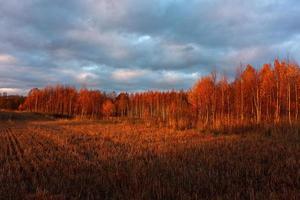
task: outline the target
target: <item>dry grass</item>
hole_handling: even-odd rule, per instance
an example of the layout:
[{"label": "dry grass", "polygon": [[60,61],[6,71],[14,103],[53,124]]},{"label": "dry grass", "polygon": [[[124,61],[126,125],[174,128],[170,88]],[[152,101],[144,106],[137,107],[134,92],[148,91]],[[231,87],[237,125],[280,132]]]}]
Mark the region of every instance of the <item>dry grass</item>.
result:
[{"label": "dry grass", "polygon": [[300,181],[300,128],[277,127],[259,131],[251,131],[239,134],[216,135],[208,133],[201,133],[195,130],[177,131],[168,129],[147,127],[142,124],[115,123],[91,121],[43,120],[36,121],[34,116],[28,120],[13,120],[0,122],[0,199],[138,199],[300,199]]}]

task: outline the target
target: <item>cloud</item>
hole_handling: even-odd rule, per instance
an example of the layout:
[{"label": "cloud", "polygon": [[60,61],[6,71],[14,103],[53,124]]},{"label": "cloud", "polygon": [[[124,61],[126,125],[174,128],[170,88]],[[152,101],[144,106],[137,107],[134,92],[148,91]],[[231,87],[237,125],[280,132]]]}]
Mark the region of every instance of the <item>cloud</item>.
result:
[{"label": "cloud", "polygon": [[162,78],[164,79],[160,79],[170,84],[174,84],[182,82],[189,79],[196,80],[198,77],[199,79],[199,74],[197,73],[186,74],[172,71],[164,71],[162,75]]},{"label": "cloud", "polygon": [[25,91],[21,89],[17,88],[0,88],[0,94],[5,93],[9,94],[10,95],[24,95],[29,91]]},{"label": "cloud", "polygon": [[0,54],[0,64],[12,64],[16,63],[16,60],[18,60],[14,57],[10,55],[6,54]]},{"label": "cloud", "polygon": [[123,69],[119,69],[113,72],[112,73],[112,78],[117,81],[129,81],[131,80],[139,77],[145,75],[146,71],[144,70],[137,70]]},{"label": "cloud", "polygon": [[204,75],[215,69],[233,76],[236,67],[241,63],[250,63],[257,67],[266,62],[271,62],[276,56],[283,57],[287,55],[300,62],[300,21],[295,19],[300,18],[300,2],[295,0],[280,1],[274,0],[256,0],[252,1],[234,0],[152,0],[82,0],[68,1],[54,0],[50,1],[34,0],[11,0],[1,2],[0,17],[0,88],[16,88],[25,92],[32,87],[43,87],[49,84],[71,84],[77,87],[86,86],[97,89],[118,91],[125,90],[136,91],[152,89],[187,89],[192,85],[198,75]]}]

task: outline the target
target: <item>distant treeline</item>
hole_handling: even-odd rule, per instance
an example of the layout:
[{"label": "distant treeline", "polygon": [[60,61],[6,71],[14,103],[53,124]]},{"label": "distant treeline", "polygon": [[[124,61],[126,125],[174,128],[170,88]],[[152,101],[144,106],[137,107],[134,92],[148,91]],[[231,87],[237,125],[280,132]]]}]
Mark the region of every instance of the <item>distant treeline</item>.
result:
[{"label": "distant treeline", "polygon": [[17,110],[21,104],[25,101],[25,97],[16,95],[7,95],[7,93],[0,93],[0,110]]},{"label": "distant treeline", "polygon": [[78,91],[73,87],[59,85],[55,86],[50,86],[43,89],[31,89],[26,100],[20,107],[20,109],[29,111],[69,116],[74,116],[82,118],[108,118],[119,117],[131,119],[140,119],[160,125],[165,125],[177,128],[206,127],[214,127],[247,124],[277,123],[284,122],[291,123],[298,122],[299,115],[300,101],[299,97],[300,91],[300,68],[295,62],[281,61],[276,59],[273,64],[264,64],[258,71],[250,65],[238,68],[234,81],[229,81],[226,76],[219,75],[215,72],[207,76],[200,78],[189,91],[172,91],[166,92],[152,91],[136,93],[121,93],[118,95],[107,94],[97,90],[82,89]]}]

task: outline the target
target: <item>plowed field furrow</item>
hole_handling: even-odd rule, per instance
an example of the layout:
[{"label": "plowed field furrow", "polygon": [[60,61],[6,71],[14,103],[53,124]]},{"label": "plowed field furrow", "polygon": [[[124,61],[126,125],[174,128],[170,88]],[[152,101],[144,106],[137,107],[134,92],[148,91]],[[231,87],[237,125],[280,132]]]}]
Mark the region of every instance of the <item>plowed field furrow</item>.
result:
[{"label": "plowed field furrow", "polygon": [[7,137],[8,147],[7,149],[8,153],[7,155],[10,160],[11,164],[13,164],[15,168],[13,168],[17,171],[15,172],[20,174],[21,180],[24,184],[26,191],[30,193],[35,192],[36,186],[34,186],[33,171],[34,173],[35,169],[32,163],[24,158],[24,150],[18,138],[14,132],[11,128],[6,128],[4,131]]},{"label": "plowed field furrow", "polygon": [[[35,188],[39,186],[41,176],[38,165],[42,162],[42,158],[37,156],[35,151],[31,151],[28,153],[25,152],[26,149],[21,148],[22,145],[27,148],[38,147],[40,147],[42,143],[41,144],[32,138],[30,132],[28,128],[24,128],[20,130],[19,131],[23,133],[25,132],[27,134],[23,134],[21,139],[22,143],[20,143],[18,137],[17,138],[15,134],[13,134],[13,138],[15,139],[16,143],[20,148],[23,156],[23,160],[26,165],[26,171],[27,173],[31,178],[32,183]],[[42,147],[37,149],[42,150]]]},{"label": "plowed field furrow", "polygon": [[6,134],[7,134],[10,147],[11,151],[10,152],[10,156],[12,156],[17,162],[21,162],[22,158],[22,154],[21,156],[20,151],[18,148],[19,148],[14,142],[12,134],[10,130],[9,129],[5,129]]},{"label": "plowed field furrow", "polygon": [[2,129],[2,131],[5,136],[6,152],[6,160],[8,161],[15,158],[14,157],[12,150],[13,151],[11,146],[9,134],[7,134],[6,129]]},{"label": "plowed field furrow", "polygon": [[0,155],[1,153],[0,158],[0,165],[1,167],[4,163],[6,159],[7,150],[6,141],[6,136],[3,130],[3,129],[0,128]]},{"label": "plowed field furrow", "polygon": [[66,138],[61,138],[60,136],[52,135],[51,132],[53,130],[49,130],[48,127],[44,128],[45,127],[40,127],[37,129],[35,129],[35,138],[37,134],[39,139],[37,142],[42,146],[46,147],[46,149],[52,149],[52,153],[56,153],[63,157],[68,157],[77,162],[79,161],[83,163],[91,165],[95,165],[96,163],[91,162],[90,160],[86,159],[86,157],[77,151],[78,146],[67,143],[65,141]]},{"label": "plowed field furrow", "polygon": [[14,146],[15,146],[18,153],[21,158],[23,158],[24,151],[22,147],[21,146],[20,142],[16,136],[15,133],[14,135],[11,128],[9,128],[7,129],[11,136],[12,142],[13,140]]}]

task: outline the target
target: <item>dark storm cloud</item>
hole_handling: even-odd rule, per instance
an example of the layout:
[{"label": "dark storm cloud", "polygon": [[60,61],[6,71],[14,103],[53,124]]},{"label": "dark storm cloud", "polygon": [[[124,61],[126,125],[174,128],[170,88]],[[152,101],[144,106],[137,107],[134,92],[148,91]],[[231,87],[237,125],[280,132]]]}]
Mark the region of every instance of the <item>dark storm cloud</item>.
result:
[{"label": "dark storm cloud", "polygon": [[251,63],[258,66],[265,62],[270,62],[277,56],[283,57],[288,55],[299,62],[300,38],[300,2],[295,0],[282,1],[268,0],[253,1],[231,0],[132,0],[76,0],[72,1],[58,0],[47,1],[43,0],[12,0],[8,1],[0,0],[0,91],[7,90],[11,92],[27,91],[33,87],[42,87],[48,84],[62,83],[101,89],[106,90],[122,90],[137,91],[151,89],[173,89],[189,88],[199,75],[203,75],[215,70],[233,75],[235,71],[235,67],[241,63]]}]

